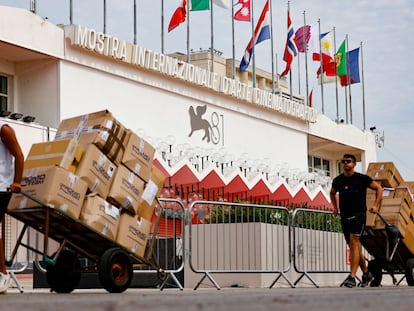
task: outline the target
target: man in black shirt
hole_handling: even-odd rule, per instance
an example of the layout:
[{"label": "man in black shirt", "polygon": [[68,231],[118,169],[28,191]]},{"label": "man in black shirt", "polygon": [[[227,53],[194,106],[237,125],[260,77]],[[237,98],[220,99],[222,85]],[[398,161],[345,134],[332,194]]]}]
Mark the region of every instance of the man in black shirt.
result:
[{"label": "man in black shirt", "polygon": [[[365,227],[367,206],[366,205],[366,193],[367,187],[376,191],[376,199],[374,205],[368,209],[373,213],[378,212],[382,194],[382,187],[369,176],[354,171],[356,164],[356,159],[354,155],[350,154],[344,154],[342,161],[344,172],[336,177],[333,181],[330,196],[333,207],[333,214],[337,215],[340,210],[341,224],[345,239],[350,249],[351,272],[342,284],[347,287],[356,287],[356,273],[359,265],[363,273],[361,287],[368,286],[372,278],[368,270],[365,257],[362,252],[360,238]],[[339,195],[339,207],[336,197],[337,192]]]}]

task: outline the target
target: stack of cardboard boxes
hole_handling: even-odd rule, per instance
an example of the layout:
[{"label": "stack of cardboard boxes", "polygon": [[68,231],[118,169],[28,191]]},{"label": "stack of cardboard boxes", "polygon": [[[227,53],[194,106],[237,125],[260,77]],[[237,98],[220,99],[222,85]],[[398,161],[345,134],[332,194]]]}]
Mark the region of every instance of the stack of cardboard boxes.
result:
[{"label": "stack of cardboard boxes", "polygon": [[[383,195],[380,207],[379,212],[386,222],[397,227],[402,237],[402,240],[409,250],[414,254],[414,204],[413,200],[414,194],[414,182],[410,182],[404,181],[396,167],[392,162],[377,162],[375,163],[370,163],[368,167],[367,174],[371,177],[383,187]],[[376,215],[368,212],[366,226],[376,229],[380,229],[385,227],[384,222]],[[367,208],[369,209],[373,204],[375,200],[375,191],[368,189],[367,194]]]},{"label": "stack of cardboard boxes", "polygon": [[[117,121],[109,111],[104,110],[63,120],[59,126],[54,141],[33,144],[25,161],[25,166],[22,190],[35,197],[43,202],[63,211],[71,217],[84,223],[94,230],[115,241],[130,252],[138,256],[144,256],[148,237],[151,227],[151,219],[160,193],[164,185],[165,175],[152,163],[155,151],[153,146]],[[9,209],[29,208],[38,205],[27,197],[20,194],[14,194],[9,204]]]}]

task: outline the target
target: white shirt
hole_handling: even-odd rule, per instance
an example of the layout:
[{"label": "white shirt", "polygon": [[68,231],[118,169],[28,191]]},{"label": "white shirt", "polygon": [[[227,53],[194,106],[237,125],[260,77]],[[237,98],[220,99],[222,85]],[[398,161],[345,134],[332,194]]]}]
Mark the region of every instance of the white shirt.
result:
[{"label": "white shirt", "polygon": [[[14,159],[12,155],[1,139],[0,140],[0,191],[7,191],[7,188],[13,183],[14,177]],[[0,121],[0,132],[2,127],[6,124],[2,121]]]}]

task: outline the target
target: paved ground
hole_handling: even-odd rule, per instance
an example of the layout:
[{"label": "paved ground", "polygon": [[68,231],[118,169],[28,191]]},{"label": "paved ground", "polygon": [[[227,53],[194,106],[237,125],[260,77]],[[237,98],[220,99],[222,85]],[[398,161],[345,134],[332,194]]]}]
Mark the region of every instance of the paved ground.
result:
[{"label": "paved ground", "polygon": [[51,293],[45,289],[36,289],[26,288],[23,294],[15,288],[10,289],[6,295],[0,296],[1,304],[1,310],[14,311],[24,311],[57,310],[61,311],[78,310],[94,311],[99,310],[135,310],[160,310],[176,311],[197,310],[256,311],[265,310],[314,311],[319,310],[340,311],[373,310],[378,311],[413,310],[414,298],[414,288],[406,286],[388,286],[377,288],[356,288],[352,289],[344,288],[272,288],[254,289],[240,288],[224,288],[220,290],[213,288],[201,288],[195,291],[191,289],[185,289],[181,291],[177,289],[166,289],[162,291],[155,289],[130,289],[120,294],[111,294],[102,289],[96,290],[76,290],[69,294],[61,294]]}]

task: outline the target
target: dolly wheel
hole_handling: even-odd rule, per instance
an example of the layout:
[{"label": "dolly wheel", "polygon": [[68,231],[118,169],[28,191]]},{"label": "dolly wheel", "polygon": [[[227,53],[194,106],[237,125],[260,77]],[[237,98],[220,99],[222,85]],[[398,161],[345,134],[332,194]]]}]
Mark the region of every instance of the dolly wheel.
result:
[{"label": "dolly wheel", "polygon": [[69,293],[73,291],[78,285],[80,281],[81,276],[80,267],[80,263],[79,259],[73,251],[67,250],[62,250],[57,259],[55,264],[48,263],[46,269],[46,277],[51,290],[57,293]]},{"label": "dolly wheel", "polygon": [[414,286],[414,258],[411,258],[407,260],[405,268],[405,273],[407,284],[410,286]]},{"label": "dolly wheel", "polygon": [[100,281],[102,285],[108,292],[113,293],[120,293],[124,291],[129,287],[132,280],[133,272],[133,268],[131,260],[127,252],[119,248],[112,248],[105,251],[98,265],[98,273]]},{"label": "dolly wheel", "polygon": [[374,259],[374,260],[369,261],[368,265],[368,269],[371,274],[372,274],[373,278],[373,279],[370,284],[370,287],[378,287],[381,285],[382,279],[382,267],[381,263],[377,260]]}]

